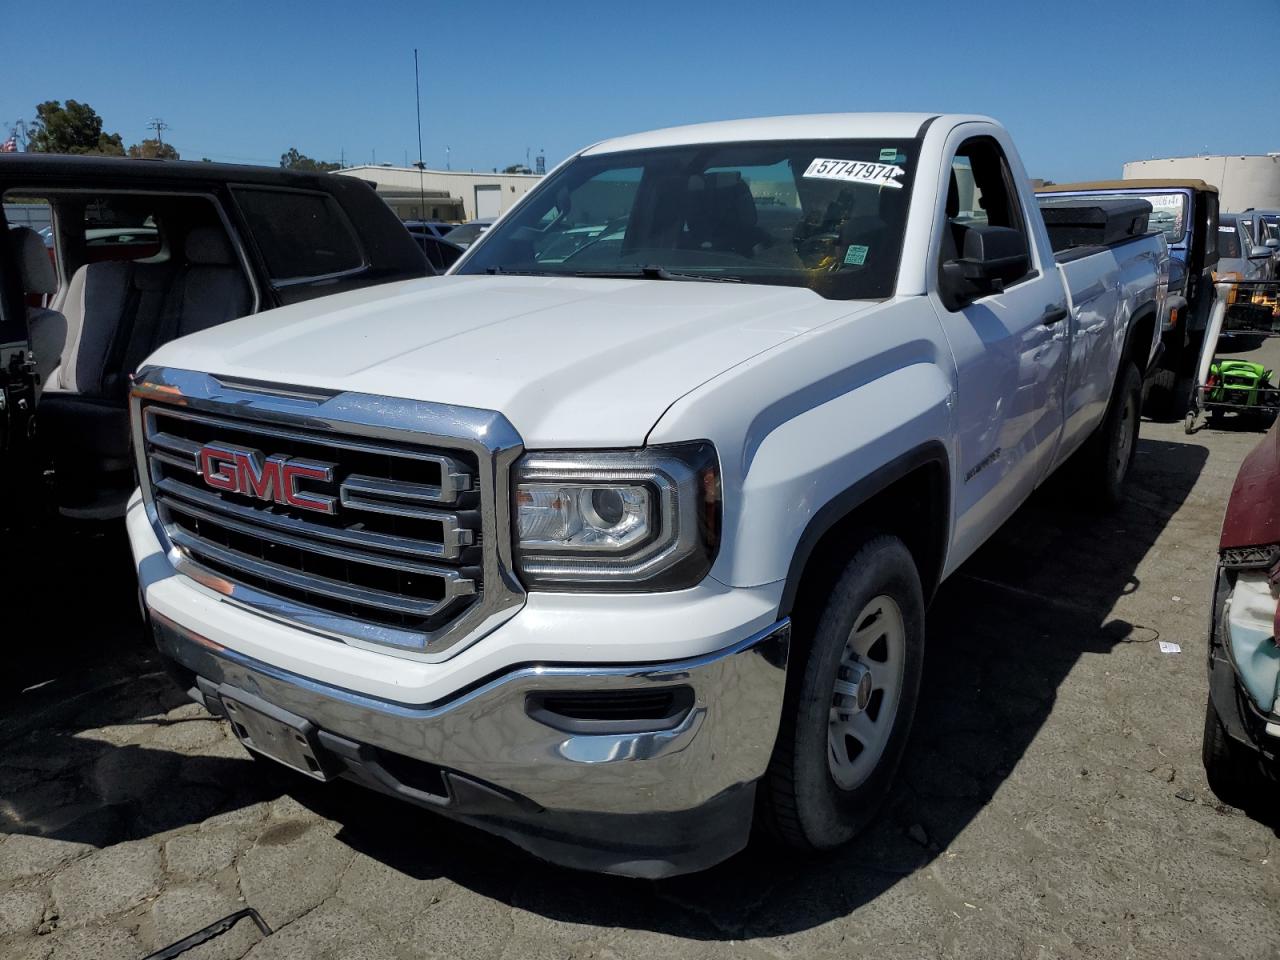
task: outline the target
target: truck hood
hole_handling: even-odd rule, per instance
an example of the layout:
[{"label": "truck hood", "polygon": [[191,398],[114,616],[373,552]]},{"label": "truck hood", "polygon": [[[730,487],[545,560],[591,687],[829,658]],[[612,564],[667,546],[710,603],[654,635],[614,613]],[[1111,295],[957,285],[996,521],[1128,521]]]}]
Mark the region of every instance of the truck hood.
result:
[{"label": "truck hood", "polygon": [[234,378],[440,402],[500,411],[515,425],[529,447],[639,445],[670,403],[734,365],[825,323],[867,308],[868,301],[828,301],[808,289],[728,283],[554,277],[450,276],[370,287],[268,311],[171,342],[147,362]]}]

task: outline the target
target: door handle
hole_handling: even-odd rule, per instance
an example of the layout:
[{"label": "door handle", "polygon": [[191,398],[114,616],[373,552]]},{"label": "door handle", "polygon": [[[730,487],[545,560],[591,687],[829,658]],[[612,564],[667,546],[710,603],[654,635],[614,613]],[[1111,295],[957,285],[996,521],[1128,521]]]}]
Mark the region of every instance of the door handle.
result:
[{"label": "door handle", "polygon": [[1040,319],[1040,323],[1044,326],[1052,326],[1069,317],[1069,311],[1064,307],[1060,306],[1056,307],[1050,306],[1045,310]]}]

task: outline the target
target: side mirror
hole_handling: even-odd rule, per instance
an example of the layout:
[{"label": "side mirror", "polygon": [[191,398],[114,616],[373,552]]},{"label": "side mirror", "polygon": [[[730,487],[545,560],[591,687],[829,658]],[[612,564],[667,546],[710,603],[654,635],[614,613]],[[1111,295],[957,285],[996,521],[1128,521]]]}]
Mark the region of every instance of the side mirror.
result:
[{"label": "side mirror", "polygon": [[1002,291],[1005,284],[1026,275],[1030,266],[1030,260],[1023,234],[1014,228],[986,225],[973,225],[964,231],[962,257],[942,264],[942,297],[950,310],[977,298]]},{"label": "side mirror", "polygon": [[1265,259],[1270,257],[1273,249],[1269,246],[1257,245],[1250,248],[1248,256],[1249,259]]},{"label": "side mirror", "polygon": [[1014,228],[985,225],[972,227],[965,233],[962,258],[958,262],[964,267],[966,279],[982,282],[997,281],[1001,284],[1015,280],[1024,275],[1029,269],[1029,258],[1023,234]]}]

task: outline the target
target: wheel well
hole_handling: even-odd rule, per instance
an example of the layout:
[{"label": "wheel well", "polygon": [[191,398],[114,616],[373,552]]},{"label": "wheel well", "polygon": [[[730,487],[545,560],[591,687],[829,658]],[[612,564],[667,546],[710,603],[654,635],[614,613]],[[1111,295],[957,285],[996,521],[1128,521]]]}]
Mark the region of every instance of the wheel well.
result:
[{"label": "wheel well", "polygon": [[932,459],[913,467],[873,494],[832,519],[810,547],[798,571],[793,568],[784,597],[782,615],[790,615],[800,636],[808,635],[825,603],[825,599],[847,563],[852,539],[869,533],[894,535],[900,538],[911,553],[919,573],[926,602],[930,599],[939,581],[949,532],[948,475],[944,461]]},{"label": "wheel well", "polygon": [[1144,378],[1147,373],[1148,356],[1144,355],[1144,350],[1149,350],[1155,334],[1156,311],[1149,307],[1144,309],[1131,322],[1124,358],[1135,363]]}]

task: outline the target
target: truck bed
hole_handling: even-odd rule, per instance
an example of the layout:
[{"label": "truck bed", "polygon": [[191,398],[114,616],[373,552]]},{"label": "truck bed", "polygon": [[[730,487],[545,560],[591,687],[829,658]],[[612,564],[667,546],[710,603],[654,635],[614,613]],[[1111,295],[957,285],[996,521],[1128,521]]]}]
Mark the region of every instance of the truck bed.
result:
[{"label": "truck bed", "polygon": [[1148,220],[1152,207],[1146,200],[1134,198],[1069,197],[1065,198],[1039,197],[1039,205],[1049,236],[1052,250],[1059,262],[1084,256],[1091,251],[1124,243],[1145,235],[1148,231]]}]

